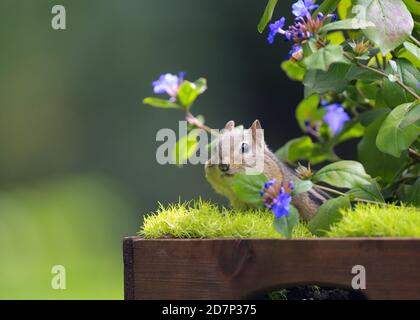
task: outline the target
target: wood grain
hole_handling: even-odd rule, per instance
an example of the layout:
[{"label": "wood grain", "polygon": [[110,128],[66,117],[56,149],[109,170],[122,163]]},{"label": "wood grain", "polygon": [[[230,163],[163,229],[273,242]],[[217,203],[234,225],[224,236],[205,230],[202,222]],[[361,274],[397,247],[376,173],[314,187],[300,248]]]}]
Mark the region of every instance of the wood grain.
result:
[{"label": "wood grain", "polygon": [[363,265],[366,270],[366,290],[361,290],[368,299],[420,299],[420,239],[410,238],[400,238],[292,239],[166,239],[146,240],[136,236],[124,239],[125,293],[126,299],[247,299],[274,289],[304,285],[315,285],[351,288],[351,281],[354,276],[351,272],[353,265]]}]

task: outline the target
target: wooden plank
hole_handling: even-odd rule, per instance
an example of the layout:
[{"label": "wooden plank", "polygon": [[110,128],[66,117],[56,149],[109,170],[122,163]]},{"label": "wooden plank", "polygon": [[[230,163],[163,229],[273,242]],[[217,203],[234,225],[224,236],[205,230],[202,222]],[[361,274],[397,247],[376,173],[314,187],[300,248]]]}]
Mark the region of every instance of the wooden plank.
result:
[{"label": "wooden plank", "polygon": [[134,275],[134,255],[133,244],[136,238],[134,237],[128,237],[123,240],[123,250],[124,272],[124,296],[125,300],[133,300],[135,291],[134,284],[135,284]]},{"label": "wooden plank", "polygon": [[420,299],[420,239],[406,238],[355,238],[337,239],[325,238],[303,239],[166,239],[146,240],[136,237],[126,240],[130,245],[124,246],[126,299],[246,299],[271,290],[286,287],[294,287],[300,285],[315,285],[351,288],[351,281],[354,276],[351,272],[353,265],[363,265],[366,270],[366,283],[367,289],[362,291],[369,299]]}]

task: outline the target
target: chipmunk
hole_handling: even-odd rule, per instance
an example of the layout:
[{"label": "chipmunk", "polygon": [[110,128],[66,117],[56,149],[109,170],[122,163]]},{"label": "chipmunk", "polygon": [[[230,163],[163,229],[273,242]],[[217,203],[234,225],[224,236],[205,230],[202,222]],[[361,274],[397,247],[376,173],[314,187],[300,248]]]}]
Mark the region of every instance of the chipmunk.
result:
[{"label": "chipmunk", "polygon": [[[276,179],[276,181],[284,185],[299,179],[295,172],[272,153],[266,144],[263,137],[258,137],[258,133],[262,133],[262,128],[259,121],[256,119],[249,129],[243,129],[235,128],[235,121],[229,121],[218,137],[214,144],[214,151],[211,158],[206,162],[205,167],[206,178],[212,186],[216,192],[227,197],[234,208],[247,208],[253,205],[245,203],[237,198],[230,186],[229,179],[237,173],[242,173],[255,168],[258,164],[258,155],[263,156],[262,161],[263,163],[262,172],[268,180]],[[292,203],[298,210],[301,218],[305,221],[309,221],[316,213],[319,206],[329,198],[328,194],[313,188],[310,191],[293,196]],[[240,161],[233,161],[236,159],[240,159]]]}]

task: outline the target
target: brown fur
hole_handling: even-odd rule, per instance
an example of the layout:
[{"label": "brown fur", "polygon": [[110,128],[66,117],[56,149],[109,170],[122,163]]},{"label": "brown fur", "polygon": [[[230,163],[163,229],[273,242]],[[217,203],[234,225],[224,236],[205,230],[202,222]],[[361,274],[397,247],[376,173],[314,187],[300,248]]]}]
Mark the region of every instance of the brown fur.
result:
[{"label": "brown fur", "polygon": [[[211,158],[206,164],[206,175],[209,182],[217,192],[229,198],[233,207],[247,207],[247,205],[237,199],[234,194],[229,188],[228,183],[224,184],[223,181],[238,173],[243,172],[248,169],[256,166],[256,150],[258,150],[256,143],[262,143],[259,150],[263,150],[264,154],[264,164],[263,173],[269,180],[274,179],[281,183],[287,184],[298,179],[294,171],[276,157],[270,150],[264,141],[258,142],[256,138],[257,129],[261,129],[260,121],[256,120],[249,129],[250,133],[245,130],[234,129],[235,124],[232,120],[226,124],[225,129],[220,135],[217,147],[219,148],[218,158]],[[298,210],[302,219],[308,221],[315,215],[320,204],[327,200],[327,196],[320,193],[314,189],[308,192],[299,194],[293,197],[292,203]],[[243,142],[247,143],[251,149],[248,153],[243,155],[243,159],[241,163],[235,163],[234,158],[240,149]],[[219,168],[219,163],[229,164],[229,169],[222,172]],[[225,148],[228,144],[231,148]]]}]

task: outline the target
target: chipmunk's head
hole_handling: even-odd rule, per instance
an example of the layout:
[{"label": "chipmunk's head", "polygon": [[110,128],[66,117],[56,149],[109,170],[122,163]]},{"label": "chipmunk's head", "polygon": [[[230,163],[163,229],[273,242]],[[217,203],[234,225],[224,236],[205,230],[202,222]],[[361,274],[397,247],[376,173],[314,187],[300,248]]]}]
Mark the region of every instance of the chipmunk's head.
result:
[{"label": "chipmunk's head", "polygon": [[258,167],[264,164],[264,150],[265,146],[263,132],[262,128],[259,121],[256,119],[249,129],[244,129],[240,127],[235,127],[234,121],[229,121],[218,137],[214,142],[211,152],[211,157],[206,164],[206,170],[215,170],[222,176],[232,176],[238,173],[256,171],[263,171]]}]

